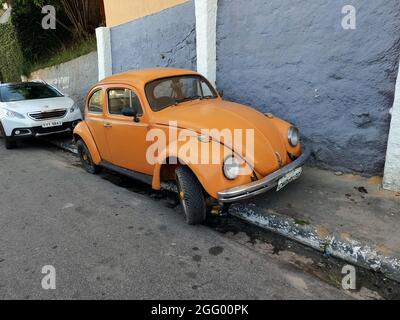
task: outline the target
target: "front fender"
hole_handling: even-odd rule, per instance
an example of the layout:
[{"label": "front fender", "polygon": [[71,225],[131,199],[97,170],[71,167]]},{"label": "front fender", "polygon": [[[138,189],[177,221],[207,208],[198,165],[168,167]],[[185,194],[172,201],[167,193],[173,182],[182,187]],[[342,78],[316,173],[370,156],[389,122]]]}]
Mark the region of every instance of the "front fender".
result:
[{"label": "front fender", "polygon": [[75,142],[77,142],[78,139],[82,139],[88,148],[92,158],[92,161],[97,165],[99,165],[102,160],[96,144],[88,126],[85,121],[81,121],[75,128],[73,133]]},{"label": "front fender", "polygon": [[[208,161],[201,161],[194,163],[175,150],[172,152],[169,150],[174,149],[180,150],[184,146],[186,142],[177,142],[177,148],[167,148],[161,153],[162,155],[154,168],[152,188],[159,190],[161,186],[161,180],[160,175],[162,166],[166,164],[168,159],[177,159],[180,164],[187,165],[196,176],[200,183],[208,194],[212,197],[216,199],[218,198],[218,192],[245,184],[250,183],[252,178],[252,174],[240,176],[233,181],[226,178],[223,173],[223,163],[227,155],[232,155],[233,151],[218,142],[212,141],[205,143],[197,141],[198,146],[198,150],[202,150],[199,148],[206,146],[209,148],[210,154]],[[214,155],[214,159],[212,159],[213,150],[217,150],[218,149],[220,154]]]}]

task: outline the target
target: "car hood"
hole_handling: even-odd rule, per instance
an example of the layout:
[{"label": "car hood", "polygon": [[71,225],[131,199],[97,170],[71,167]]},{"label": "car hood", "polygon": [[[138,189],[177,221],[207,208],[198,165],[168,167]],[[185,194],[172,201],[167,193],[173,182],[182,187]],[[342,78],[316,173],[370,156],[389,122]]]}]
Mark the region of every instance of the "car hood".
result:
[{"label": "car hood", "polygon": [[[177,121],[179,128],[189,129],[194,130],[200,133],[202,129],[216,129],[220,132],[225,129],[233,130],[238,129],[242,129],[242,141],[246,141],[246,129],[254,129],[254,157],[250,155],[245,155],[245,159],[248,163],[253,164],[256,172],[264,176],[280,168],[282,164],[287,162],[287,152],[284,138],[271,119],[254,109],[243,105],[218,99],[219,100],[203,100],[171,107],[155,114],[156,123],[162,125],[169,125],[170,121]],[[233,145],[223,142],[228,147],[237,152]],[[221,142],[220,136],[212,136],[213,139]]]},{"label": "car hood", "polygon": [[55,98],[42,99],[34,100],[26,100],[10,102],[5,102],[1,104],[4,108],[25,115],[28,113],[32,112],[51,111],[49,110],[69,108],[73,107],[74,101],[67,97],[57,97]]}]

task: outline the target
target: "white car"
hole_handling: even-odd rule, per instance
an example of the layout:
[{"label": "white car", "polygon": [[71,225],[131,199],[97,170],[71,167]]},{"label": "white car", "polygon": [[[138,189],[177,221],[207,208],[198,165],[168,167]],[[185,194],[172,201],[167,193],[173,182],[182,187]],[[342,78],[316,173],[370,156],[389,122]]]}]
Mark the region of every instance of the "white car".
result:
[{"label": "white car", "polygon": [[9,149],[15,148],[17,140],[32,137],[37,137],[66,132],[72,132],[74,127],[82,120],[82,115],[80,109],[76,106],[71,98],[67,97],[55,88],[45,83],[33,82],[24,82],[26,83],[6,84],[0,84],[0,137],[4,138],[6,148]]}]

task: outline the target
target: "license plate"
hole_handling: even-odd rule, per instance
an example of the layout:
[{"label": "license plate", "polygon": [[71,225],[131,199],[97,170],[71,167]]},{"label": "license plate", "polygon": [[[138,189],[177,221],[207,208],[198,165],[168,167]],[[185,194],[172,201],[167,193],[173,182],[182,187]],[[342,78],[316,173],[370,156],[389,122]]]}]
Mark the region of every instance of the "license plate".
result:
[{"label": "license plate", "polygon": [[49,128],[54,127],[61,126],[63,125],[62,121],[58,120],[56,121],[51,121],[43,122],[42,124],[42,128]]},{"label": "license plate", "polygon": [[290,183],[300,178],[301,174],[302,176],[303,168],[301,167],[290,172],[280,179],[278,183],[277,192],[278,192],[288,185]]}]

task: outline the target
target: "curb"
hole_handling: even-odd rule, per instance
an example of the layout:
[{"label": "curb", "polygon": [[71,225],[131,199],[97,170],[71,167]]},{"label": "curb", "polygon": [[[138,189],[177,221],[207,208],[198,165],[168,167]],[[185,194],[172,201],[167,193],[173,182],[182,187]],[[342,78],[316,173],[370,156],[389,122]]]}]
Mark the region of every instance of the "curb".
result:
[{"label": "curb", "polygon": [[299,225],[293,218],[286,217],[271,211],[267,213],[263,210],[263,214],[257,213],[257,207],[253,204],[233,204],[228,212],[232,215],[247,222],[276,233],[307,246],[324,253],[326,255],[341,259],[349,263],[365,268],[381,272],[387,277],[400,283],[400,259],[395,257],[389,257],[379,254],[377,249],[372,245],[363,244],[359,241],[351,239],[344,239],[338,235],[331,233],[322,236],[318,234],[317,227],[310,225]]}]

